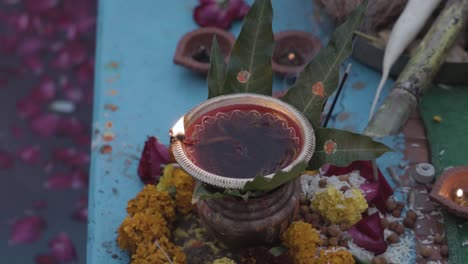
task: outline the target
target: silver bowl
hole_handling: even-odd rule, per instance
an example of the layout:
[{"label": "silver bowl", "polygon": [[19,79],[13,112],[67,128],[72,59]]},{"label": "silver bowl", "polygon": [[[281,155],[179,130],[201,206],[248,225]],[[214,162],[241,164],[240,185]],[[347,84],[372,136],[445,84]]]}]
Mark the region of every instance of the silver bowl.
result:
[{"label": "silver bowl", "polygon": [[[244,93],[230,95],[220,96],[208,100],[200,104],[187,113],[184,117],[184,127],[188,128],[198,119],[207,113],[223,107],[237,105],[249,105],[265,107],[277,111],[286,116],[296,124],[300,131],[296,131],[302,138],[302,144],[300,147],[300,151],[295,159],[289,165],[282,169],[282,171],[289,171],[297,164],[303,162],[308,162],[311,158],[315,149],[315,137],[314,130],[310,123],[302,113],[290,105],[278,99],[268,96]],[[174,140],[170,145],[176,160],[185,171],[202,182],[211,185],[223,188],[242,189],[247,182],[252,180],[252,178],[232,178],[214,174],[207,171],[197,166],[188,156],[182,140]],[[263,176],[267,178],[272,178],[274,173]]]}]

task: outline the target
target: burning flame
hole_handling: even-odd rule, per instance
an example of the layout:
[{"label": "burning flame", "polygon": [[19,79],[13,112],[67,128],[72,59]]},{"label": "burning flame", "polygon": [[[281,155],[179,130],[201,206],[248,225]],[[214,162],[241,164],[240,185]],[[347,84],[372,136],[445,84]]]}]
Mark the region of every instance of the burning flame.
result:
[{"label": "burning flame", "polygon": [[457,189],[456,194],[457,197],[459,198],[463,197],[464,192],[463,191],[462,189]]},{"label": "burning flame", "polygon": [[170,136],[173,137],[183,136],[185,135],[184,120],[184,116],[182,116],[176,123],[172,128],[170,131]]}]

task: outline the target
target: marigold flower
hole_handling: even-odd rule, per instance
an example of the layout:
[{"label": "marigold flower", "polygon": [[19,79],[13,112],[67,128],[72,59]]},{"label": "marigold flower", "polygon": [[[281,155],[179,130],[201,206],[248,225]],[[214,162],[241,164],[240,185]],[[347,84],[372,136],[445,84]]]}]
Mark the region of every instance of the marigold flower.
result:
[{"label": "marigold flower", "polygon": [[167,222],[172,223],[175,219],[176,216],[175,211],[175,203],[168,193],[169,192],[161,191],[157,190],[156,186],[152,185],[146,185],[140,193],[138,193],[136,197],[132,199],[128,202],[127,211],[130,216],[132,216],[139,212],[147,211],[148,212],[160,212]]},{"label": "marigold flower", "polygon": [[367,209],[368,205],[361,191],[353,187],[344,194],[333,186],[329,185],[325,191],[317,193],[315,197],[311,202],[311,207],[333,223],[340,223],[345,222],[352,225],[359,221],[361,218],[361,213]]},{"label": "marigold flower", "polygon": [[170,164],[165,167],[163,176],[161,177],[160,181],[157,186],[158,190],[165,191],[174,186],[176,190],[175,198],[177,211],[182,214],[188,214],[192,209],[192,198],[195,182],[192,176],[191,176],[182,169],[174,166]]},{"label": "marigold flower", "polygon": [[289,248],[290,254],[293,258],[295,264],[312,264],[316,263],[316,247],[321,244],[321,241],[319,233],[316,229],[313,228],[311,224],[300,221],[296,221],[291,224],[288,228],[282,235],[282,241],[285,246]]},{"label": "marigold flower", "polygon": [[163,216],[157,212],[139,212],[131,216],[126,217],[119,228],[118,233],[117,242],[120,248],[134,252],[139,244],[145,242],[151,242],[164,236],[169,238],[170,232],[167,223]]},{"label": "marigold flower", "polygon": [[154,241],[149,241],[139,244],[135,252],[132,256],[131,264],[162,264],[169,263],[168,258],[175,264],[186,264],[186,256],[180,247],[178,247],[171,243],[167,237],[164,236]]},{"label": "marigold flower", "polygon": [[331,263],[336,264],[352,264],[356,263],[352,255],[349,251],[344,248],[331,248],[327,249],[324,249],[320,250],[320,255],[317,264],[327,264]]}]

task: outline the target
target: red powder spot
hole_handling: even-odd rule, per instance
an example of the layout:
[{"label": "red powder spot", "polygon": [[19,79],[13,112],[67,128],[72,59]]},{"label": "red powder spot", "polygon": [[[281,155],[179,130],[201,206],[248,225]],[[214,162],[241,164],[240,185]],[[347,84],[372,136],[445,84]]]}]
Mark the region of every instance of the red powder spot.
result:
[{"label": "red powder spot", "polygon": [[248,82],[251,76],[251,73],[247,71],[243,70],[245,71],[240,71],[237,76],[237,80],[241,83],[244,84]]},{"label": "red powder spot", "polygon": [[117,95],[118,93],[118,91],[114,89],[110,89],[109,91],[108,89],[108,95],[113,96]]},{"label": "red powder spot", "polygon": [[110,142],[110,141],[114,140],[114,134],[111,132],[104,132],[102,136],[104,141]]},{"label": "red powder spot", "polygon": [[111,61],[111,62],[107,64],[107,68],[112,69],[117,69],[119,67],[119,63],[115,61]]},{"label": "red powder spot", "polygon": [[324,87],[322,82],[319,82],[315,83],[312,87],[312,93],[315,95],[322,97],[324,96]]},{"label": "red powder spot", "polygon": [[103,107],[107,110],[111,110],[110,111],[114,112],[118,110],[118,106],[117,106],[113,104],[107,104]]},{"label": "red powder spot", "polygon": [[106,144],[107,145],[103,145],[100,149],[100,153],[103,154],[107,154],[112,152],[112,148],[111,146]]},{"label": "red powder spot", "polygon": [[109,122],[106,122],[105,126],[107,127],[105,128],[112,128],[113,127],[113,123],[111,121],[107,121]]},{"label": "red powder spot", "polygon": [[113,76],[106,79],[106,83],[110,84],[115,82],[116,81],[120,78],[120,75],[115,75],[117,76]]},{"label": "red powder spot", "polygon": [[324,145],[324,150],[327,155],[330,155],[335,153],[337,148],[337,146],[336,142],[330,139],[326,141]]}]

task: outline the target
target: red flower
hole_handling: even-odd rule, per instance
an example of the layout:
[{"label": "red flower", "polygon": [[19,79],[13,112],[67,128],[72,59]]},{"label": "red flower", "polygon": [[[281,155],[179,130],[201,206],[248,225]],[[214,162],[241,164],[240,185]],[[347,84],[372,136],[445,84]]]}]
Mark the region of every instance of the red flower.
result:
[{"label": "red flower", "polygon": [[241,19],[245,16],[248,11],[249,7],[243,0],[199,0],[199,5],[195,8],[194,13],[194,19],[199,26],[204,27],[216,27],[224,29],[230,28],[232,21],[237,19]]},{"label": "red flower", "polygon": [[149,137],[145,143],[141,158],[138,167],[138,174],[141,180],[146,184],[152,184],[156,183],[160,176],[162,171],[160,166],[163,164],[167,164],[170,160],[168,148],[163,144],[158,141],[156,137]]},{"label": "red flower", "polygon": [[36,216],[28,216],[15,221],[13,224],[10,231],[10,235],[8,243],[11,245],[24,244],[29,244],[35,242],[41,236],[42,232],[46,226],[45,222],[42,217]]},{"label": "red flower", "polygon": [[378,169],[378,182],[375,182],[373,176],[373,170],[371,161],[356,161],[345,167],[338,167],[331,165],[325,169],[324,175],[341,175],[349,173],[353,171],[358,170],[361,176],[367,180],[367,182],[359,187],[364,192],[366,200],[370,203],[374,204],[381,212],[386,212],[386,207],[385,203],[388,198],[393,194],[393,190],[388,183],[382,173]]},{"label": "red flower", "polygon": [[349,229],[348,232],[351,236],[353,238],[353,242],[358,246],[366,249],[373,252],[377,255],[383,253],[387,250],[387,245],[384,239],[384,229],[382,226],[379,213],[377,212],[373,214],[365,217],[358,222]]},{"label": "red flower", "polygon": [[77,259],[77,253],[72,241],[66,233],[60,233],[55,237],[49,241],[48,245],[51,252],[51,255],[55,257],[60,263],[72,261]]}]

